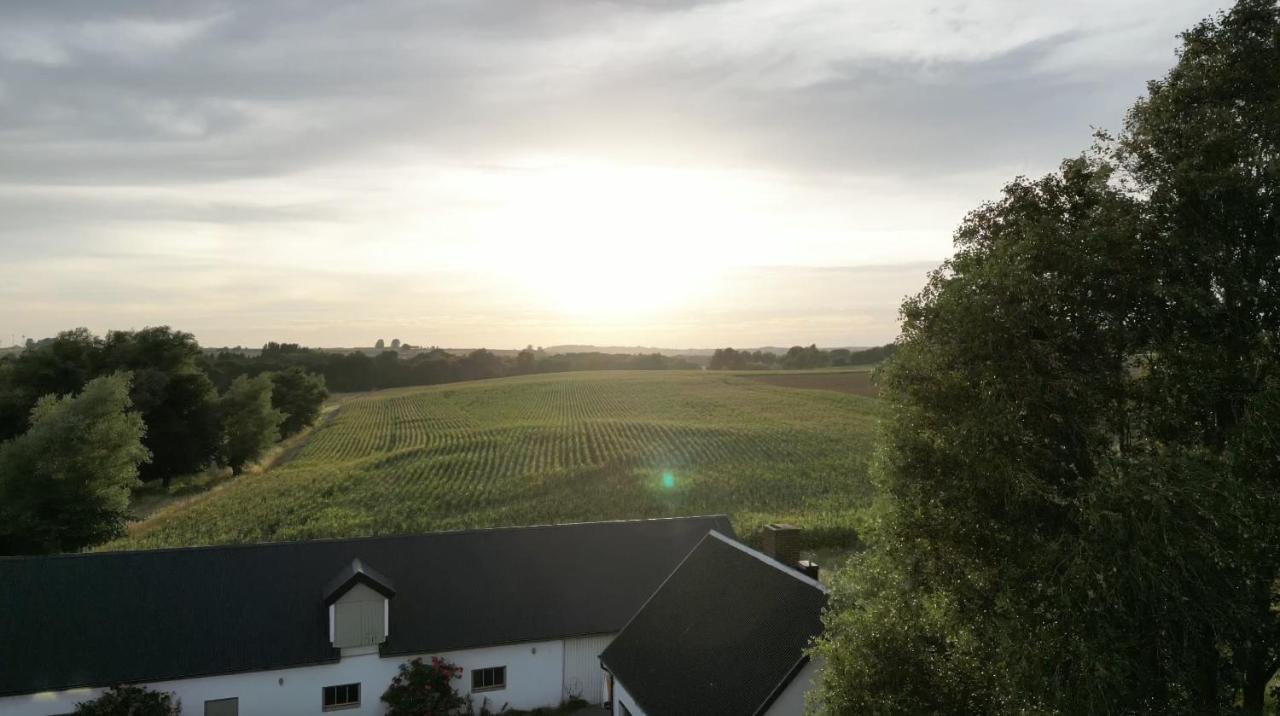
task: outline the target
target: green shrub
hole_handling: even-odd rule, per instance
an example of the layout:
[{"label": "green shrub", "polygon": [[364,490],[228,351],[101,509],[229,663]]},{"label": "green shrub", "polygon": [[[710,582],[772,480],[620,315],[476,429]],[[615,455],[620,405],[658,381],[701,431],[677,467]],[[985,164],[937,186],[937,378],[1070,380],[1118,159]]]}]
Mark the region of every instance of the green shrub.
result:
[{"label": "green shrub", "polygon": [[142,686],[122,686],[113,687],[96,699],[77,704],[73,713],[77,716],[180,716],[182,710],[180,702],[171,693],[154,691]]}]

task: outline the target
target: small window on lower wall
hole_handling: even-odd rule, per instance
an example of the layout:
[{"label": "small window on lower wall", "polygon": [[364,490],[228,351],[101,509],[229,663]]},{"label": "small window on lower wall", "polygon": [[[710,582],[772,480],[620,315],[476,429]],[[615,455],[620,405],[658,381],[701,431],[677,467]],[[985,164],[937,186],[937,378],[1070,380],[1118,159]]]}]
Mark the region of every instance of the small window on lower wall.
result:
[{"label": "small window on lower wall", "polygon": [[204,704],[204,716],[238,716],[238,698],[222,698],[224,699],[206,700]]},{"label": "small window on lower wall", "polygon": [[325,711],[358,707],[360,703],[360,683],[355,683],[323,687],[323,708]]},{"label": "small window on lower wall", "polygon": [[506,684],[505,673],[505,666],[500,666],[472,670],[472,691],[478,691],[493,690],[505,688]]}]

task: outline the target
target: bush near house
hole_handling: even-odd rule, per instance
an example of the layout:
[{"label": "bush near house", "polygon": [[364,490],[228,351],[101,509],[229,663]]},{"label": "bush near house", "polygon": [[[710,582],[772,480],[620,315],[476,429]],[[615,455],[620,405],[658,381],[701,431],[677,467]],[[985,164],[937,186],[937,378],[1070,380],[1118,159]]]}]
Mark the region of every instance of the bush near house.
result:
[{"label": "bush near house", "polygon": [[112,688],[98,698],[77,704],[74,712],[75,716],[179,716],[182,712],[181,703],[171,693],[150,691],[147,687],[133,686],[117,686]]},{"label": "bush near house", "polygon": [[456,713],[468,705],[466,699],[456,692],[452,681],[462,675],[462,669],[454,664],[438,657],[431,657],[430,664],[425,663],[420,657],[400,665],[399,672],[380,699],[387,704],[387,716],[445,716]]}]

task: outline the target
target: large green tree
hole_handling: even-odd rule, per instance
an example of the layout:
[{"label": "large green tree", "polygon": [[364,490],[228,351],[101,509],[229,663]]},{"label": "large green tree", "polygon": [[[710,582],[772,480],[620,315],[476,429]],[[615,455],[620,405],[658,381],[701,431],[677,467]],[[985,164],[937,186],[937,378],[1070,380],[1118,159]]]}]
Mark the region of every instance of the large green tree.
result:
[{"label": "large green tree", "polygon": [[218,401],[220,418],[223,432],[223,444],[220,458],[222,463],[230,467],[234,475],[240,474],[245,466],[262,456],[279,438],[279,429],[285,418],[284,414],[272,406],[272,381],[268,374],[252,377],[238,376]]},{"label": "large green tree", "polygon": [[40,400],[32,412],[28,432],[0,445],[0,554],[26,554],[74,551],[122,535],[131,488],[138,484],[138,468],[149,456],[141,441],[145,431],[141,417],[130,409],[128,375],[118,374],[90,380],[77,396],[48,396]]},{"label": "large green tree", "polygon": [[90,379],[123,370],[133,374],[131,397],[135,409],[141,413],[148,428],[145,442],[153,457],[142,469],[143,480],[161,479],[167,484],[172,477],[201,470],[212,462],[216,454],[219,436],[214,403],[216,395],[212,382],[197,363],[202,351],[192,335],[162,326],[133,331],[112,331],[102,340],[84,328],[63,332],[28,348],[0,369],[0,440],[16,436],[26,429],[26,418],[36,401],[46,395],[63,395],[79,391]]},{"label": "large green tree", "polygon": [[27,429],[30,411],[41,397],[48,395],[65,395],[79,391],[89,379],[98,376],[102,341],[85,327],[59,333],[56,337],[31,344],[14,359],[4,361],[5,369],[0,375],[0,440],[16,437]]},{"label": "large green tree", "polygon": [[166,325],[134,331],[111,331],[104,340],[99,365],[102,371],[129,370],[134,376],[132,398],[148,427],[146,445],[152,454],[152,460],[142,468],[142,480],[161,479],[166,486],[173,477],[199,471],[211,464],[216,456],[219,436],[215,402],[217,397],[212,381],[197,364],[202,350],[192,334],[174,330]]},{"label": "large green tree", "polygon": [[273,406],[283,413],[285,417],[280,429],[281,435],[285,437],[295,434],[315,422],[319,415],[324,402],[329,396],[323,375],[308,372],[297,365],[271,374],[272,390],[271,398]]},{"label": "large green tree", "polygon": [[1010,183],[1001,199],[970,214],[956,235],[957,252],[904,307],[900,349],[882,376],[890,411],[875,472],[882,496],[866,536],[871,547],[838,580],[820,652],[828,663],[823,694],[832,711],[866,713],[1225,713],[1237,708],[1260,714],[1266,684],[1280,666],[1280,622],[1276,612],[1280,525],[1280,199],[1280,15],[1274,0],[1243,0],[1234,9],[1187,32],[1177,66],[1132,109],[1119,140],[1045,178]]}]

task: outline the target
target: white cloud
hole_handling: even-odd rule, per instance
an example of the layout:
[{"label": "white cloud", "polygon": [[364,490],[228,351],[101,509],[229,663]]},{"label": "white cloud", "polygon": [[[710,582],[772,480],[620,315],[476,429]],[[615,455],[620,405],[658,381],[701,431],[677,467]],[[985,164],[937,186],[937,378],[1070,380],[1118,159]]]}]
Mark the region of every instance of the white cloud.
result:
[{"label": "white cloud", "polygon": [[[310,2],[305,13],[277,3],[152,3],[122,9],[95,2],[0,6],[0,261],[17,279],[0,288],[18,332],[38,335],[86,322],[103,328],[172,321],[218,343],[278,338],[333,342],[371,316],[422,342],[501,345],[565,342],[676,343],[873,342],[893,336],[897,301],[924,281],[921,266],[944,258],[956,222],[1015,173],[1042,173],[1088,144],[1091,125],[1114,127],[1146,81],[1172,63],[1175,33],[1215,9],[1218,0],[1039,1],[737,0],[698,3],[549,0],[503,3],[402,1],[369,4]],[[909,265],[899,273],[820,273],[820,267]],[[666,290],[661,301],[635,298],[647,288]]]}]

